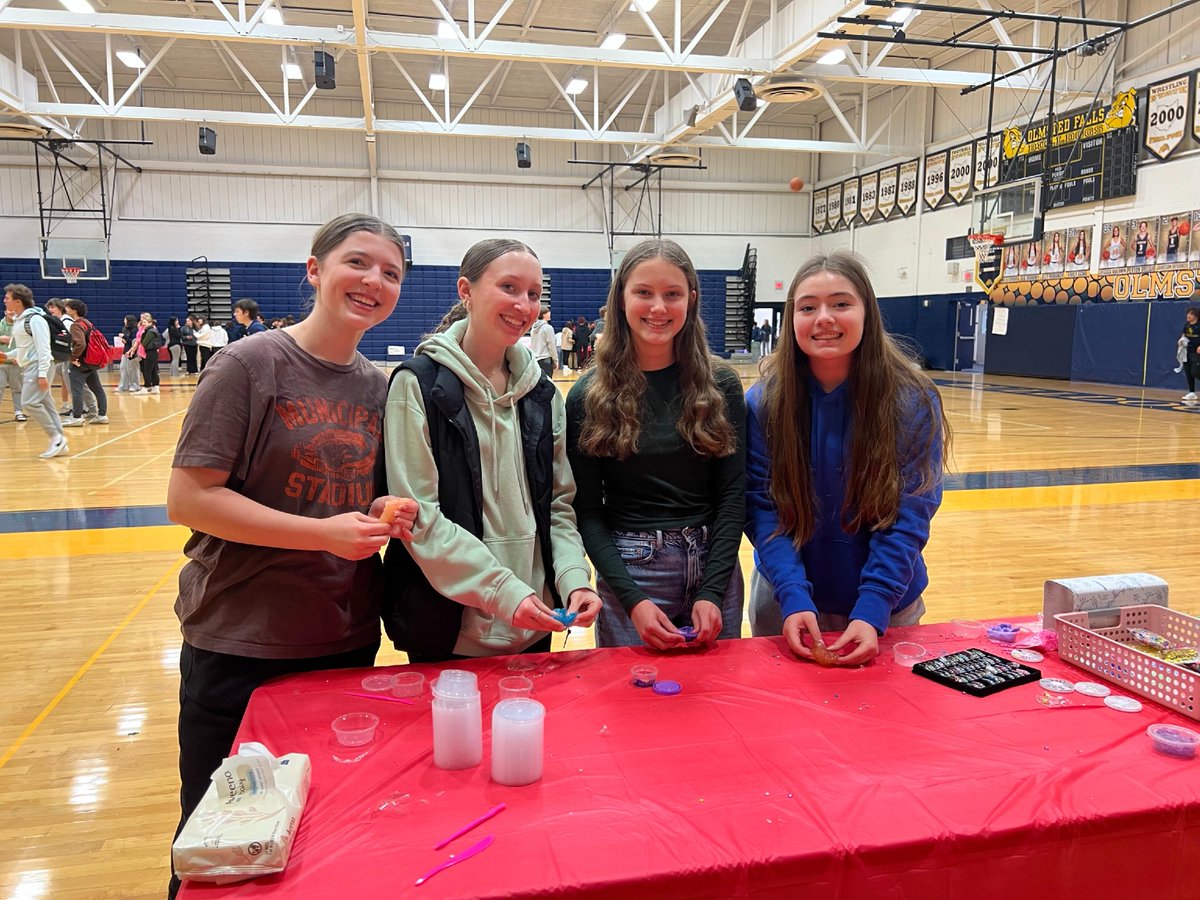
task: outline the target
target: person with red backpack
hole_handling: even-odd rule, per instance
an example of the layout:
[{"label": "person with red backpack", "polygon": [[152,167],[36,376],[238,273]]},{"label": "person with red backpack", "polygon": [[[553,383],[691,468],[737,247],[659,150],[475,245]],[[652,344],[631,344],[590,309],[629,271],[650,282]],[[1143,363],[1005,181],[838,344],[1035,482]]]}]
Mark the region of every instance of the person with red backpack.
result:
[{"label": "person with red backpack", "polygon": [[[109,344],[102,333],[87,320],[87,306],[82,300],[69,299],[64,301],[74,320],[70,330],[72,347],[69,375],[72,403],[71,416],[62,420],[63,427],[79,427],[85,424],[108,424],[107,411],[107,398],[97,373],[110,362]],[[88,418],[83,417],[83,401],[88,388],[95,397],[97,405],[97,416]]]}]

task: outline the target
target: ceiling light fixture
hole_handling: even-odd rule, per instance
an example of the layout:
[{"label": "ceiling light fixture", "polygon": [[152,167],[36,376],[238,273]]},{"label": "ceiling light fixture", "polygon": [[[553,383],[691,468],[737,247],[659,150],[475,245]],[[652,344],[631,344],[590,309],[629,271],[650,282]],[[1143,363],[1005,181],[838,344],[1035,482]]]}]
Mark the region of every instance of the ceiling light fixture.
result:
[{"label": "ceiling light fixture", "polygon": [[905,23],[913,13],[912,8],[903,7],[899,7],[886,18],[888,22],[894,24],[901,25]]},{"label": "ceiling light fixture", "polygon": [[835,65],[843,61],[846,56],[845,49],[838,47],[827,52],[817,59],[817,64],[822,65]]},{"label": "ceiling light fixture", "polygon": [[606,35],[601,44],[601,49],[610,50],[618,49],[626,42],[626,34],[618,32],[614,32]]},{"label": "ceiling light fixture", "polygon": [[140,56],[136,51],[128,50],[120,50],[115,53],[116,58],[126,66],[132,69],[142,69],[146,67],[146,63],[142,60]]},{"label": "ceiling light fixture", "polygon": [[447,84],[447,78],[445,74],[439,71],[435,71],[430,73],[428,84],[428,88],[432,91],[439,91],[446,90]]},{"label": "ceiling light fixture", "polygon": [[72,13],[81,14],[93,14],[94,10],[88,0],[60,0],[63,7]]},{"label": "ceiling light fixture", "polygon": [[285,63],[280,66],[288,80],[302,80],[302,74],[299,65],[292,63]]},{"label": "ceiling light fixture", "polygon": [[569,80],[564,90],[568,94],[574,96],[578,95],[587,89],[589,83],[586,79],[576,76]]},{"label": "ceiling light fixture", "polygon": [[630,10],[635,12],[639,9],[647,14],[654,8],[658,1],[659,0],[633,0],[629,7]]},{"label": "ceiling light fixture", "polygon": [[285,24],[281,12],[278,8],[272,7],[263,14],[262,20],[264,24],[274,26],[281,26]]},{"label": "ceiling light fixture", "polygon": [[455,26],[444,20],[440,20],[437,25],[437,36],[440,38],[452,39],[457,37],[457,32]]}]

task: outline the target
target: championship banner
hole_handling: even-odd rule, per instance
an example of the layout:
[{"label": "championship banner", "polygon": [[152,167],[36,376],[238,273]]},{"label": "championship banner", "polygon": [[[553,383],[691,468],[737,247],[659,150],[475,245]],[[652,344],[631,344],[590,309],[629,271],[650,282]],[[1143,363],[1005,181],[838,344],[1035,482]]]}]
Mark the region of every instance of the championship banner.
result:
[{"label": "championship banner", "polygon": [[813,192],[812,230],[814,234],[821,234],[826,231],[827,223],[827,201],[828,193],[827,189],[820,189]]},{"label": "championship banner", "polygon": [[942,152],[925,156],[923,197],[928,210],[934,210],[940,205],[946,194],[947,152]]},{"label": "championship banner", "polygon": [[878,201],[879,174],[875,172],[861,178],[859,209],[860,215],[864,224],[870,223],[875,217]]},{"label": "championship banner", "polygon": [[881,219],[887,219],[896,207],[898,167],[893,166],[883,170],[879,174],[878,212]]},{"label": "championship banner", "polygon": [[827,232],[834,232],[840,229],[842,222],[842,184],[837,184],[828,187],[827,212]]},{"label": "championship banner", "polygon": [[842,213],[842,218],[847,226],[854,224],[858,212],[860,180],[856,177],[843,182]]},{"label": "championship banner", "polygon": [[[988,188],[998,185],[1000,173],[1000,135],[992,135],[990,142],[986,139],[980,139],[975,142],[974,153],[974,172],[972,185],[975,192]],[[990,153],[986,147],[990,143]],[[986,186],[985,183],[985,164],[986,166]]]},{"label": "championship banner", "polygon": [[917,197],[918,172],[920,161],[915,159],[901,165],[899,169],[899,179],[896,202],[901,214],[907,216],[913,211]]},{"label": "championship banner", "polygon": [[949,149],[949,172],[946,182],[947,190],[955,205],[961,205],[970,192],[973,172],[972,161],[973,145],[969,143]]},{"label": "championship banner", "polygon": [[1189,82],[1193,79],[1189,74],[1151,84],[1147,90],[1147,107],[1146,128],[1143,140],[1144,147],[1158,159],[1165,160],[1169,158],[1183,139],[1188,109]]},{"label": "championship banner", "polygon": [[1193,92],[1193,106],[1192,127],[1193,137],[1200,142],[1200,70],[1197,70],[1192,77],[1195,84]]}]

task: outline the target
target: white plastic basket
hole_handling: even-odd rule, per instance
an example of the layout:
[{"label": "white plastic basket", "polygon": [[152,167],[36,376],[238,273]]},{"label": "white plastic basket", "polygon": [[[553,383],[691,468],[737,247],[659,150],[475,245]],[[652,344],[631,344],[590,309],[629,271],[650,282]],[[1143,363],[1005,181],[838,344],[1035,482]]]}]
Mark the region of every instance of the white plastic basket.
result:
[{"label": "white plastic basket", "polygon": [[1193,719],[1200,719],[1197,690],[1200,685],[1200,675],[1182,666],[1163,661],[1134,648],[1135,640],[1130,634],[1131,629],[1144,628],[1163,636],[1175,647],[1200,647],[1200,619],[1158,605],[1135,605],[1117,609],[1063,613],[1055,616],[1060,658],[1139,695]]}]

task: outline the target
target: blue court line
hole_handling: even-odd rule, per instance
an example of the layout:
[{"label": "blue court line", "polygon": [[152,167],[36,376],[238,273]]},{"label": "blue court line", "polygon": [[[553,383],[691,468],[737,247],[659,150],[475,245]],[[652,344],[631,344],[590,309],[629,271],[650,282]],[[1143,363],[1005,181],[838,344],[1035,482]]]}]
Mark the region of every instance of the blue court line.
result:
[{"label": "blue court line", "polygon": [[[949,473],[944,476],[944,489],[949,491],[1185,480],[1200,479],[1200,463],[1126,466],[1086,467],[1060,469]],[[38,510],[0,513],[0,534],[31,532],[170,525],[165,506],[134,506],[77,509]]]},{"label": "blue court line", "polygon": [[1091,393],[1058,389],[996,384],[979,384],[942,378],[933,378],[938,387],[945,387],[1029,396],[1140,409],[1170,411],[1194,414],[1200,414],[1200,404],[1193,401],[1190,405],[1181,400],[1166,400],[1111,393]]},{"label": "blue court line", "polygon": [[1086,467],[1063,469],[957,473],[947,473],[944,477],[944,490],[966,490],[1040,487],[1200,479],[1200,464],[1186,464]]}]

